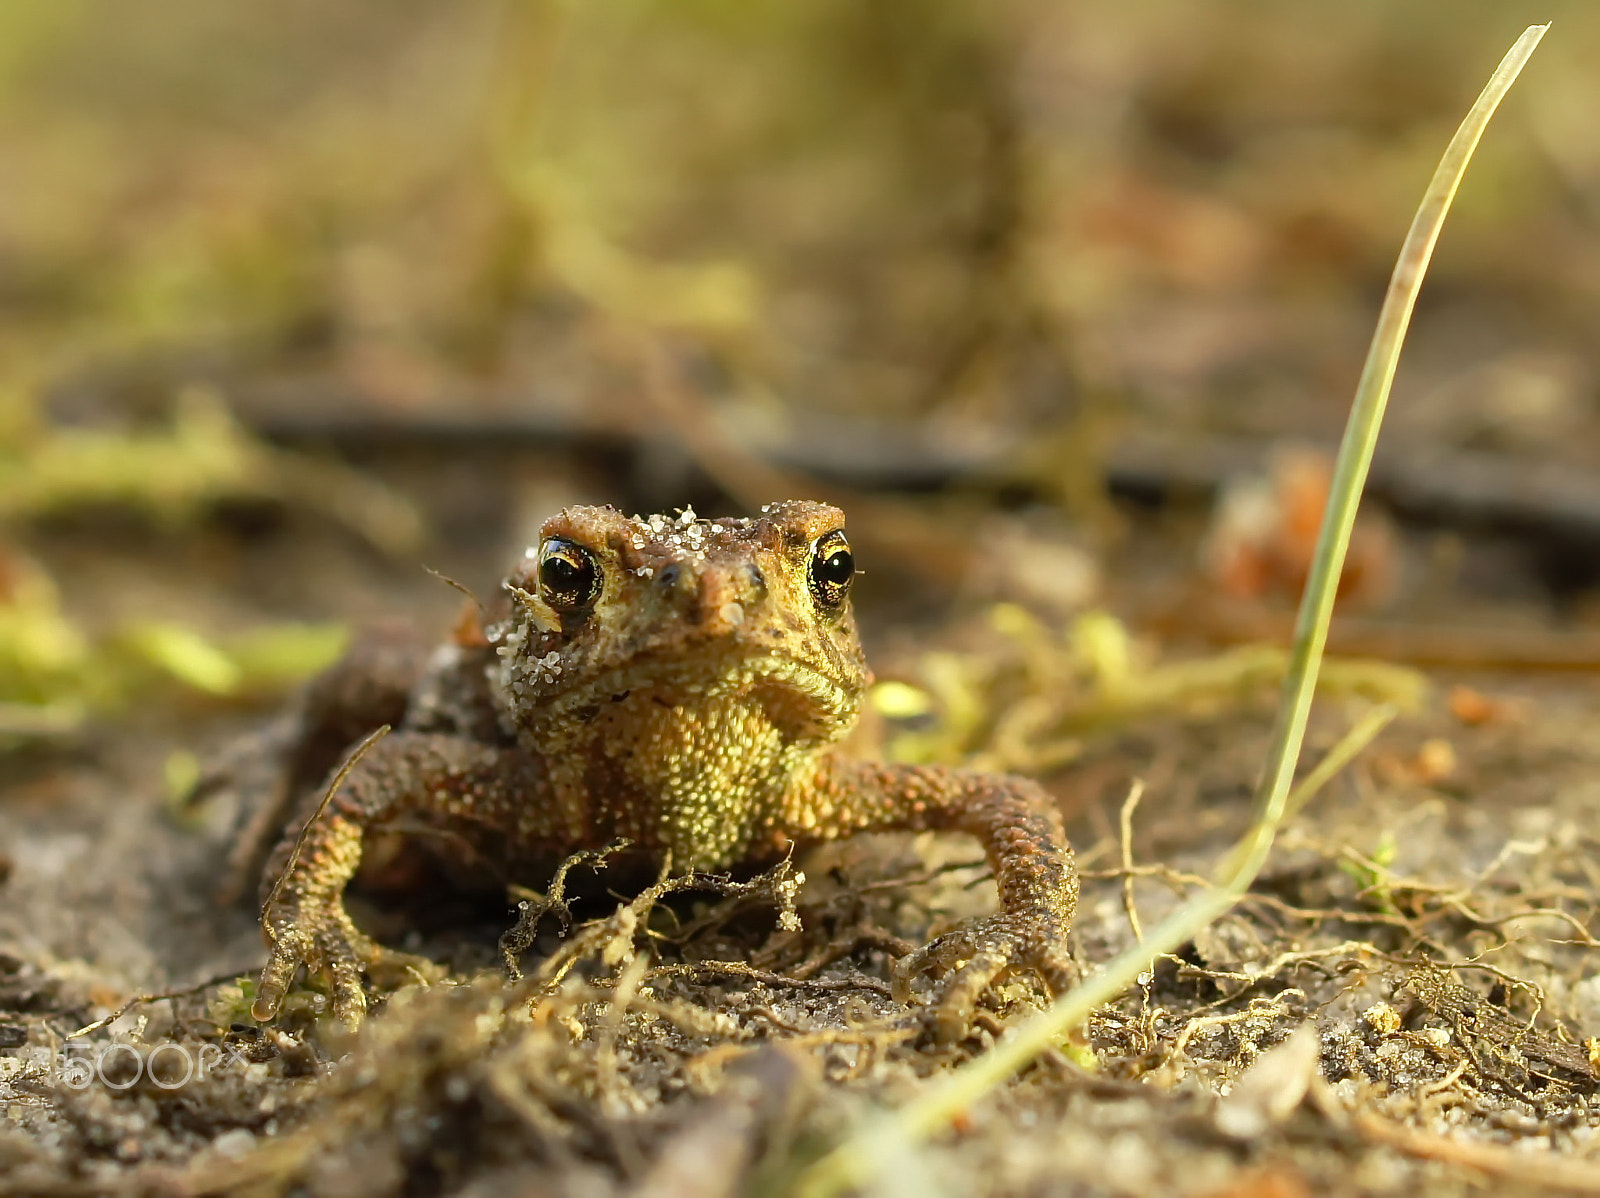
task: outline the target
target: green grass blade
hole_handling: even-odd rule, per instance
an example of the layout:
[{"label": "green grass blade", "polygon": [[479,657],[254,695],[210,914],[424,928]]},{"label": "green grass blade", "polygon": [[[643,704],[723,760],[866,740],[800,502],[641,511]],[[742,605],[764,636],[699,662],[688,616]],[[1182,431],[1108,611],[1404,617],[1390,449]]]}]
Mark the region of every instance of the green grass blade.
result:
[{"label": "green grass blade", "polygon": [[[1422,281],[1451,204],[1485,127],[1547,29],[1549,24],[1528,27],[1504,57],[1446,149],[1432,177],[1397,258],[1340,447],[1312,565],[1297,618],[1289,668],[1268,761],[1257,792],[1257,815],[1250,845],[1235,867],[1245,883],[1258,871],[1280,823],[1309,714],[1336,595],[1360,498],[1367,476],[1401,350]],[[1222,878],[1223,886],[1237,885],[1237,878]]]},{"label": "green grass blade", "polygon": [[[1309,713],[1345,553],[1403,341],[1421,282],[1451,203],[1484,128],[1549,26],[1529,26],[1503,59],[1448,146],[1425,193],[1399,255],[1382,308],[1339,453],[1314,560],[1297,621],[1289,670],[1265,770],[1257,793],[1255,821],[1221,869],[1218,888],[1195,897],[1148,932],[1144,942],[1113,958],[1070,994],[1021,1027],[989,1053],[949,1074],[902,1108],[870,1123],[800,1174],[792,1191],[801,1198],[827,1198],[872,1176],[878,1146],[901,1145],[931,1135],[1086,1019],[1094,1008],[1118,996],[1162,955],[1173,951],[1233,905],[1257,876],[1286,812],[1305,800],[1290,791]],[[1331,753],[1330,760],[1347,761],[1393,717],[1392,708],[1370,711]],[[1308,785],[1332,775],[1333,769],[1318,769]]]}]

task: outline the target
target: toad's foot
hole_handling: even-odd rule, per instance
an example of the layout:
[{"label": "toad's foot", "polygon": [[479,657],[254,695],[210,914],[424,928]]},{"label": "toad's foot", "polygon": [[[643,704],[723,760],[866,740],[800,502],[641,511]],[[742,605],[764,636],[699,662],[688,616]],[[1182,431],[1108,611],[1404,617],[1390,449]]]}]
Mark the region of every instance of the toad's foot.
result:
[{"label": "toad's foot", "polygon": [[263,921],[272,945],[267,965],[261,973],[251,1015],[263,1023],[275,1017],[299,967],[303,964],[311,971],[324,973],[329,983],[334,1017],[352,1030],[359,1026],[366,1012],[367,1002],[361,979],[384,955],[382,948],[355,927],[337,896],[320,902],[274,903]]},{"label": "toad's foot", "polygon": [[[263,1022],[274,1017],[300,965],[327,977],[335,1016],[349,1026],[359,1025],[366,1007],[362,975],[403,955],[384,950],[355,927],[344,908],[342,894],[361,863],[366,832],[409,816],[451,815],[474,809],[481,824],[501,829],[517,801],[537,803],[545,793],[534,762],[514,751],[452,735],[400,732],[379,740],[386,727],[364,742],[329,782],[323,801],[302,827],[291,826],[263,877],[272,880],[264,897],[263,926],[271,950],[251,1013]],[[434,967],[412,956],[410,973],[430,977]],[[440,821],[447,831],[459,826]]]},{"label": "toad's foot", "polygon": [[965,924],[900,959],[893,969],[894,996],[902,1003],[910,999],[912,979],[925,971],[944,975],[929,1009],[929,1019],[935,1038],[943,1044],[958,1039],[968,1031],[975,1006],[985,989],[1007,972],[1028,968],[1040,976],[1053,996],[1063,995],[1075,982],[1079,973],[1067,950],[1064,924],[1059,920],[1006,912]]}]

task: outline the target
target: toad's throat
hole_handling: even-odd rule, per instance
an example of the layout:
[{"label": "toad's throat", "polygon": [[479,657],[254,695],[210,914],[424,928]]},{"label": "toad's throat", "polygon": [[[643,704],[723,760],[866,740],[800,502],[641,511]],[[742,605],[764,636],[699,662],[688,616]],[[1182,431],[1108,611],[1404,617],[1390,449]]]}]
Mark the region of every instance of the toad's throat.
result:
[{"label": "toad's throat", "polygon": [[725,693],[709,699],[690,712],[654,702],[654,695],[630,695],[626,701],[605,707],[591,722],[592,746],[586,783],[596,834],[626,837],[646,847],[670,850],[676,865],[714,870],[746,855],[754,842],[775,822],[786,794],[815,763],[814,743],[795,736],[788,720],[774,718],[770,697],[749,693]]},{"label": "toad's throat", "polygon": [[655,661],[639,659],[554,695],[541,704],[539,723],[546,727],[591,725],[601,719],[617,733],[629,718],[658,719],[661,711],[674,713],[676,722],[715,721],[717,708],[743,705],[753,713],[763,712],[792,738],[815,741],[836,739],[852,726],[859,709],[860,695],[812,667],[782,656],[739,657],[716,665],[703,659]]}]

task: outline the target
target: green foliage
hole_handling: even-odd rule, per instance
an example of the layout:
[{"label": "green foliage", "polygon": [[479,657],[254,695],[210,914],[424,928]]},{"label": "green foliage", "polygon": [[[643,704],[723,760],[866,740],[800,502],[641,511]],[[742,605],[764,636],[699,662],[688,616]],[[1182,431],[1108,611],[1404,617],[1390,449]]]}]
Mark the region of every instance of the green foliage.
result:
[{"label": "green foliage", "polygon": [[[1019,606],[1001,603],[990,610],[990,621],[995,637],[973,652],[930,651],[919,662],[920,688],[899,680],[878,684],[871,696],[875,709],[896,727],[887,745],[888,756],[902,761],[961,761],[986,770],[1044,773],[1068,763],[1079,754],[1085,735],[1155,716],[1214,718],[1251,706],[1264,710],[1275,699],[1290,666],[1290,652],[1270,646],[1249,645],[1190,660],[1160,661],[1136,642],[1123,622],[1103,611],[1086,612],[1065,629],[1053,629]],[[1318,681],[1319,694],[1389,705],[1401,711],[1419,711],[1431,688],[1425,676],[1414,669],[1377,660],[1326,661]]]},{"label": "green foliage", "polygon": [[[266,500],[318,509],[392,555],[416,552],[424,537],[423,523],[409,504],[366,476],[339,464],[269,447],[246,433],[212,392],[194,388],[181,395],[169,426],[128,430],[53,427],[43,422],[19,387],[0,397],[0,532],[71,511],[115,508],[136,513],[170,531],[191,527],[222,500]],[[230,699],[280,690],[330,662],[343,646],[342,628],[290,624],[258,629],[221,642],[174,620],[113,621],[109,632],[92,633],[65,610],[56,584],[42,566],[0,539],[0,745],[72,732],[92,713],[112,711],[148,694],[162,681],[215,698]]]},{"label": "green foliage", "polygon": [[216,698],[234,699],[275,692],[332,662],[344,647],[346,630],[334,625],[283,625],[260,628],[223,641],[214,640],[189,627],[167,621],[129,621],[107,636],[93,636],[64,612],[55,583],[38,565],[15,553],[0,562],[0,738],[0,747],[26,739],[72,733],[91,715],[108,713],[171,687]]}]

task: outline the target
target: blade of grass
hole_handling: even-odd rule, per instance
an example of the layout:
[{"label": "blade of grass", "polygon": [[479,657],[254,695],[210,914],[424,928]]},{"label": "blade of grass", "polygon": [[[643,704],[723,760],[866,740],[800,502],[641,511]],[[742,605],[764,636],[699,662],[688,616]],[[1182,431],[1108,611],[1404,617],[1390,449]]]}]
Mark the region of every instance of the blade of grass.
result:
[{"label": "blade of grass", "polygon": [[1548,28],[1547,24],[1528,27],[1502,60],[1447,147],[1433,175],[1402,246],[1384,300],[1339,451],[1311,569],[1297,617],[1290,662],[1268,762],[1256,794],[1256,818],[1247,852],[1235,865],[1236,877],[1219,879],[1226,886],[1258,871],[1284,815],[1284,802],[1296,765],[1354,520],[1375,447],[1396,367],[1422,280],[1460,182],[1490,119]]},{"label": "blade of grass", "polygon": [[[1445,150],[1402,245],[1358,386],[1341,446],[1313,563],[1299,612],[1288,674],[1265,770],[1257,791],[1255,820],[1218,873],[1218,888],[1197,896],[1149,931],[1145,940],[1107,963],[1069,995],[1021,1027],[991,1052],[956,1070],[903,1107],[872,1122],[798,1175],[793,1192],[801,1198],[826,1198],[872,1175],[875,1143],[906,1143],[932,1134],[1087,1018],[1094,1008],[1116,997],[1160,957],[1174,950],[1233,905],[1246,892],[1262,866],[1286,811],[1298,810],[1308,796],[1290,793],[1352,526],[1416,296],[1452,200],[1486,125],[1549,26],[1530,26],[1507,53]],[[1394,716],[1391,708],[1370,711],[1328,757],[1346,762]],[[1333,770],[1320,770],[1306,784],[1331,776]]]}]

